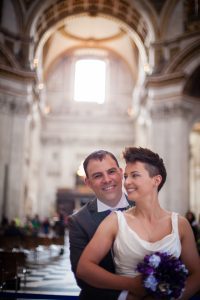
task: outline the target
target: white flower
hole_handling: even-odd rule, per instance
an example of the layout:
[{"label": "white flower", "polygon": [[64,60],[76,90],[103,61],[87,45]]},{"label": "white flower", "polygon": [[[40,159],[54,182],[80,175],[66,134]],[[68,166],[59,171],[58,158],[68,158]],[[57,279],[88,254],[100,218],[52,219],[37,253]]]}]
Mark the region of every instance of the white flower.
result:
[{"label": "white flower", "polygon": [[188,271],[184,264],[181,264],[178,269],[179,272],[179,270],[185,272],[183,273],[188,274]]},{"label": "white flower", "polygon": [[150,256],[149,261],[150,266],[155,267],[153,268],[157,268],[159,265],[161,261],[161,260],[160,256],[159,256],[155,254],[154,254]]},{"label": "white flower", "polygon": [[148,288],[152,290],[152,291],[156,291],[156,288],[158,283],[156,279],[153,275],[150,275],[145,279],[144,284],[145,288]]}]

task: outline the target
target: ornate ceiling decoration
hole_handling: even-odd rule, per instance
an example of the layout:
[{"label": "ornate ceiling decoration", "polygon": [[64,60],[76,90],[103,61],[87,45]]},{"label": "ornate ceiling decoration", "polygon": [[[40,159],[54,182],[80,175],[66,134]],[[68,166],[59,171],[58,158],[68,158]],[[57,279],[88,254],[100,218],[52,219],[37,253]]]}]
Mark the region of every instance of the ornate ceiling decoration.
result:
[{"label": "ornate ceiling decoration", "polygon": [[95,17],[87,16],[78,16],[76,17],[67,19],[66,24],[58,30],[63,34],[64,37],[69,38],[80,41],[87,42],[107,42],[113,40],[119,39],[127,33],[121,28],[117,22],[112,22],[114,21],[107,18],[99,17],[100,16]]},{"label": "ornate ceiling decoration", "polygon": [[81,0],[72,1],[61,0],[57,0],[56,2],[48,7],[42,12],[37,21],[36,27],[35,42],[37,46],[42,37],[49,28],[53,27],[57,23],[65,19],[76,15],[87,16],[109,16],[109,18],[115,18],[118,22],[122,22],[128,25],[137,35],[141,42],[145,44],[145,41],[148,36],[148,28],[147,24],[142,16],[138,11],[133,5],[126,1],[118,0],[113,1],[109,0],[105,1],[101,0],[95,0],[91,1]]}]

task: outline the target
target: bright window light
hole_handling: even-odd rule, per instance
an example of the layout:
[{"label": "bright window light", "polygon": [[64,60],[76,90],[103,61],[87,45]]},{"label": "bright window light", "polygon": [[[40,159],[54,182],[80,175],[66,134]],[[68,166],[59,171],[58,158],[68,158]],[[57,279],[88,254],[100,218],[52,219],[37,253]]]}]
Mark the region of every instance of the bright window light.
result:
[{"label": "bright window light", "polygon": [[97,59],[81,59],[76,62],[75,69],[75,76],[74,95],[74,99],[75,101],[84,102],[91,102],[104,103],[105,99],[105,83],[106,69],[106,65],[105,61]]}]

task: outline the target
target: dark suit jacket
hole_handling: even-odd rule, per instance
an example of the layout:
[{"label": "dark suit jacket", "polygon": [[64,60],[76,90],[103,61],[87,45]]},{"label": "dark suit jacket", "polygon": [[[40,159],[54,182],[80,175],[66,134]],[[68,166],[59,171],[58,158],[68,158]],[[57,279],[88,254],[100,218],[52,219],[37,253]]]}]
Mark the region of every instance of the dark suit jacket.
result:
[{"label": "dark suit jacket", "polygon": [[[82,208],[78,212],[74,214],[69,217],[69,231],[70,253],[70,258],[73,272],[76,278],[77,283],[81,289],[79,299],[86,300],[113,300],[118,298],[120,291],[109,290],[103,289],[98,289],[90,286],[76,277],[76,271],[78,262],[83,250],[86,246],[93,236],[98,226],[101,222],[109,213],[107,212],[97,212],[97,200],[95,199],[90,201]],[[114,267],[114,263],[112,258],[111,251],[110,251],[105,258],[101,261],[100,265],[107,270],[113,273],[115,272]]]}]

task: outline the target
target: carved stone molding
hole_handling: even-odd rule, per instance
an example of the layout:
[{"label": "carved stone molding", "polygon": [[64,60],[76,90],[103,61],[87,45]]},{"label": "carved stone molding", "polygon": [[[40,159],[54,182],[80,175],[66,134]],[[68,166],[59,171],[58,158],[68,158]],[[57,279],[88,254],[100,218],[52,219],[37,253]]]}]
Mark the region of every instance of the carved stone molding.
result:
[{"label": "carved stone molding", "polygon": [[26,99],[24,99],[12,96],[12,97],[1,96],[0,99],[0,113],[6,113],[8,114],[13,113],[21,115],[27,115],[29,112],[29,105],[27,101],[26,103]]},{"label": "carved stone molding", "polygon": [[0,113],[15,113],[25,115],[29,113],[29,106],[34,100],[35,96],[33,88],[36,80],[35,73],[17,69],[12,69],[7,66],[0,65],[0,74],[1,72],[0,81]]},{"label": "carved stone molding", "polygon": [[[29,47],[30,49],[33,42],[33,39],[27,36],[25,36],[19,33],[15,34],[8,30],[3,28],[0,28],[0,33],[2,37],[3,43],[0,44],[1,51],[3,56],[5,56],[4,61],[1,61],[7,64],[5,65],[10,65],[14,68],[18,68],[20,70],[21,68],[25,70],[31,70],[31,68],[29,60]],[[6,57],[7,63],[5,60]]]},{"label": "carved stone molding", "polygon": [[15,80],[23,80],[25,82],[36,82],[36,72],[34,71],[29,71],[22,69],[13,68],[9,66],[1,64],[0,65],[0,72],[2,77],[7,77],[11,78]]},{"label": "carved stone molding", "polygon": [[103,145],[107,145],[109,139],[109,145],[114,146],[118,146],[120,143],[122,146],[127,144],[128,141],[128,143],[132,143],[134,142],[134,138],[130,139],[125,136],[113,136],[111,141],[111,137],[97,137],[95,141],[93,135],[90,139],[90,137],[83,137],[83,139],[78,139],[75,137],[59,137],[55,136],[51,135],[53,136],[45,136],[41,137],[41,141],[42,145],[47,147],[56,146],[60,147],[63,146],[73,145],[77,145],[81,144],[83,146],[87,146],[92,143]]},{"label": "carved stone molding", "polygon": [[152,118],[155,119],[171,118],[178,117],[187,118],[191,115],[192,111],[192,106],[188,103],[183,102],[185,103],[177,102],[179,103],[169,103],[157,104],[152,105],[150,112]]},{"label": "carved stone molding", "polygon": [[176,72],[168,74],[156,75],[148,76],[145,84],[146,88],[155,88],[159,87],[168,86],[175,83],[177,84],[181,82],[185,79],[185,74],[184,74],[181,72]]}]

